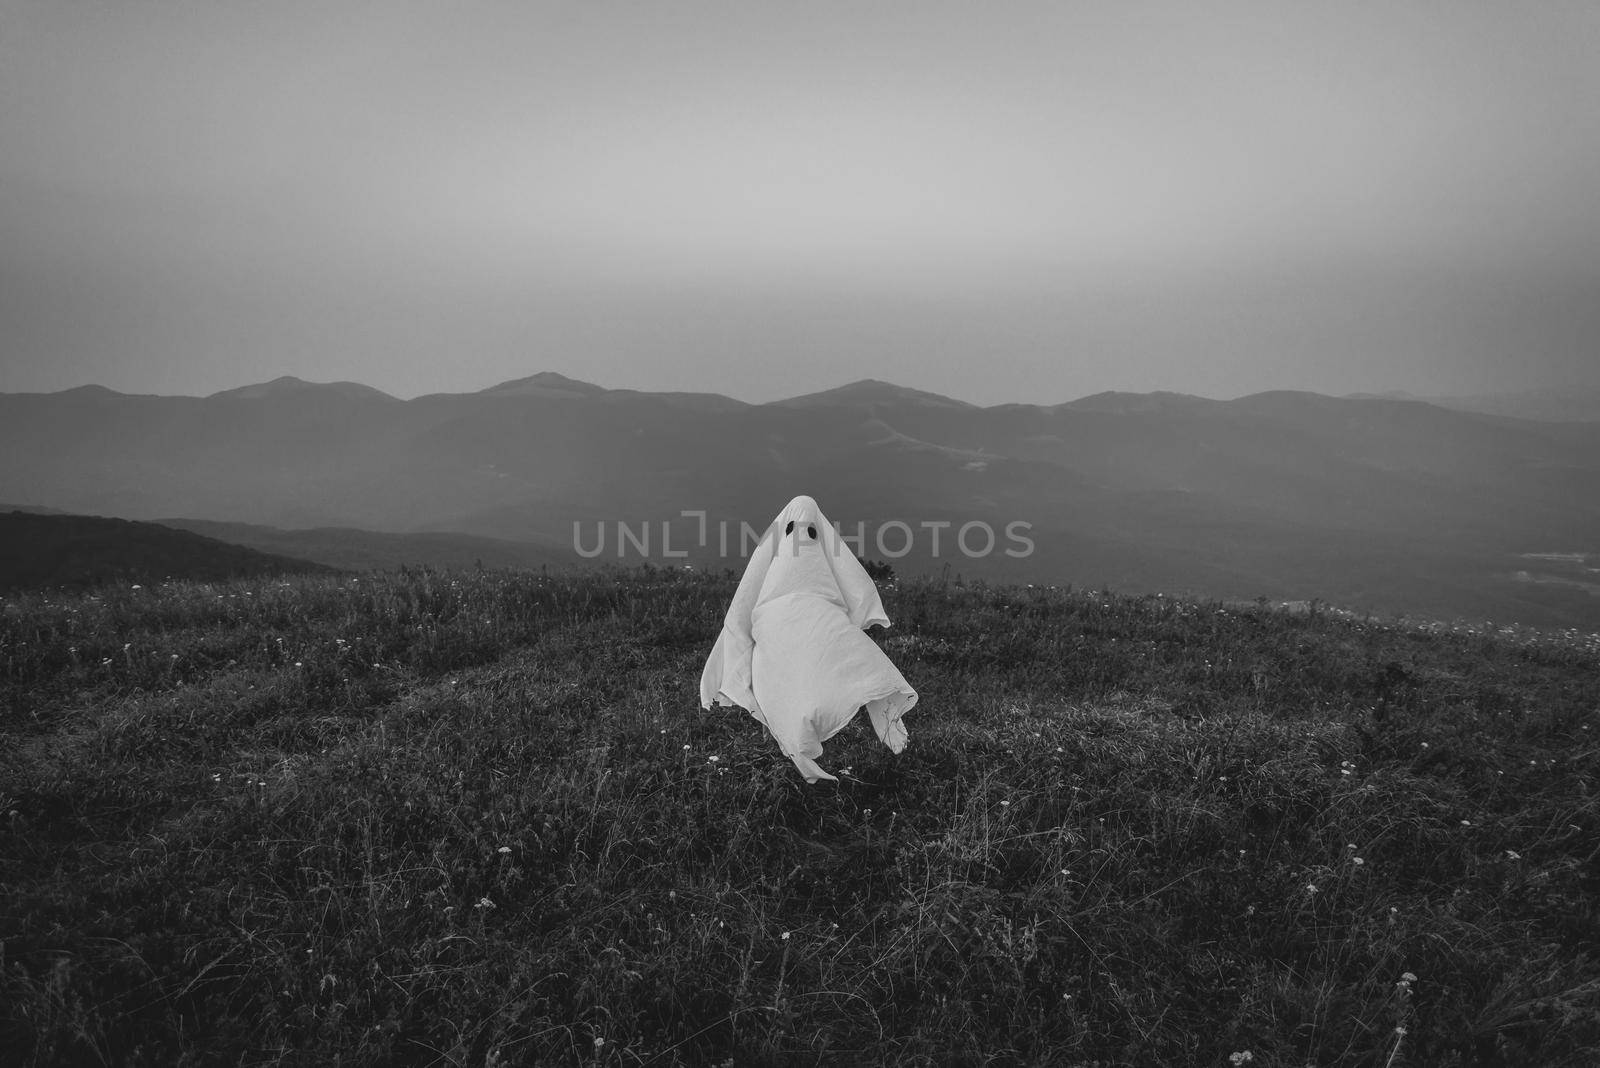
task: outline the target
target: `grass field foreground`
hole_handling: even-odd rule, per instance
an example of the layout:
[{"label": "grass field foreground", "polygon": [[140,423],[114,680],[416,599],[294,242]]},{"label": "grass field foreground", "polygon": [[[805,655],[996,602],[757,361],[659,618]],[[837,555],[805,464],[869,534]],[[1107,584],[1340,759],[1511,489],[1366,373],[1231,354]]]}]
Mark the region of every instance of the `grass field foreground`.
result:
[{"label": "grass field foreground", "polygon": [[13,596],[0,602],[0,1056],[5,1064],[784,1065],[1591,1065],[1600,1061],[1600,665],[1592,639],[1419,630],[1358,619],[1082,591],[909,581],[883,589],[893,628],[878,638],[921,695],[904,755],[889,755],[860,721],[832,740],[821,763],[845,780],[808,787],[748,714],[698,709],[697,678],[734,585],[733,576],[647,569],[596,575],[400,572]]}]

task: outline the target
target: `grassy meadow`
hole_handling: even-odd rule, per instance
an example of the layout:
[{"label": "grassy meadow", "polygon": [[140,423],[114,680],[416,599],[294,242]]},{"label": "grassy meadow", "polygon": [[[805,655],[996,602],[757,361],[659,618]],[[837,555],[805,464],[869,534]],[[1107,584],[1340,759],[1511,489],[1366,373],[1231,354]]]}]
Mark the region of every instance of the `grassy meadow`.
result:
[{"label": "grassy meadow", "polygon": [[647,569],[576,577],[479,571],[339,575],[12,596],[0,602],[0,1064],[211,1065],[1236,1065],[1267,1066],[1594,1065],[1600,1056],[1600,646],[1581,636],[1412,627],[1331,615],[1076,591],[907,580],[883,590],[894,627],[878,638],[920,694],[905,754],[892,756],[859,720],[834,739],[821,763],[845,780],[808,787],[751,716],[698,708],[697,681],[735,577]]}]

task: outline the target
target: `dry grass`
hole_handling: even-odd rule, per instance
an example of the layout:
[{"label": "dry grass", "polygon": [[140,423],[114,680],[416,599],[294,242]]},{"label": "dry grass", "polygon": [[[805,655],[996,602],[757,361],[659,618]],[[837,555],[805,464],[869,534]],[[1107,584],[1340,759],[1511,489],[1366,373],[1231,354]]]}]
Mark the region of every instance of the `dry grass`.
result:
[{"label": "dry grass", "polygon": [[895,627],[883,641],[921,694],[906,754],[893,758],[860,723],[830,742],[826,766],[851,771],[841,784],[807,787],[749,716],[697,708],[697,675],[733,585],[730,577],[648,570],[583,577],[428,572],[151,588],[3,601],[0,642],[0,1061],[27,1064],[911,1064],[1590,1065],[1600,1054],[1599,671],[1584,641],[1404,630],[1359,620],[1067,591],[911,583],[884,592]]}]

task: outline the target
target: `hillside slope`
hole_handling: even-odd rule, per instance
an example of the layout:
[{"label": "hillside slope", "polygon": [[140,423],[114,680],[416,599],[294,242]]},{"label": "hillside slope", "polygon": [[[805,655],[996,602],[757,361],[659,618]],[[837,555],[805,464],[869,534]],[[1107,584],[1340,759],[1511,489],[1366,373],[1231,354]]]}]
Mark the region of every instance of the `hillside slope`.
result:
[{"label": "hillside slope", "polygon": [[445,532],[397,534],[346,528],[283,529],[274,527],[204,520],[162,518],[160,524],[264,552],[282,554],[345,570],[385,569],[406,566],[426,566],[444,568],[489,568],[536,569],[552,566],[571,566],[575,561],[571,553],[544,545]]},{"label": "hillside slope", "polygon": [[0,590],[90,586],[112,581],[215,580],[239,577],[325,571],[329,568],[306,560],[264,552],[158,524],[99,517],[14,511],[0,514]]},{"label": "hillside slope", "polygon": [[916,581],[883,590],[893,629],[877,637],[920,693],[905,753],[892,756],[859,721],[829,742],[824,761],[843,781],[809,788],[749,714],[698,708],[697,679],[735,580],[656,569],[585,576],[397,573],[107,591],[97,598],[13,598],[0,603],[0,946],[0,1044],[19,1064],[275,1062],[658,1065],[950,1064],[1259,1065],[1588,1065],[1600,1055],[1599,648],[1591,638],[1416,630],[1183,601]]}]

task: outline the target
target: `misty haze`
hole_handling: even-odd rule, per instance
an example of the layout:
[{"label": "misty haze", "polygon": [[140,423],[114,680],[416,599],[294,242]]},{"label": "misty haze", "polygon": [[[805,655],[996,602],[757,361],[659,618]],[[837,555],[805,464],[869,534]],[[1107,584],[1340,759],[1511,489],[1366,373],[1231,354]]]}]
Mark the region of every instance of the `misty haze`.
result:
[{"label": "misty haze", "polygon": [[0,1],[0,1063],[506,1065],[1579,1065],[1600,1062],[1600,729],[1600,10],[1592,5],[903,4],[55,4]]}]

